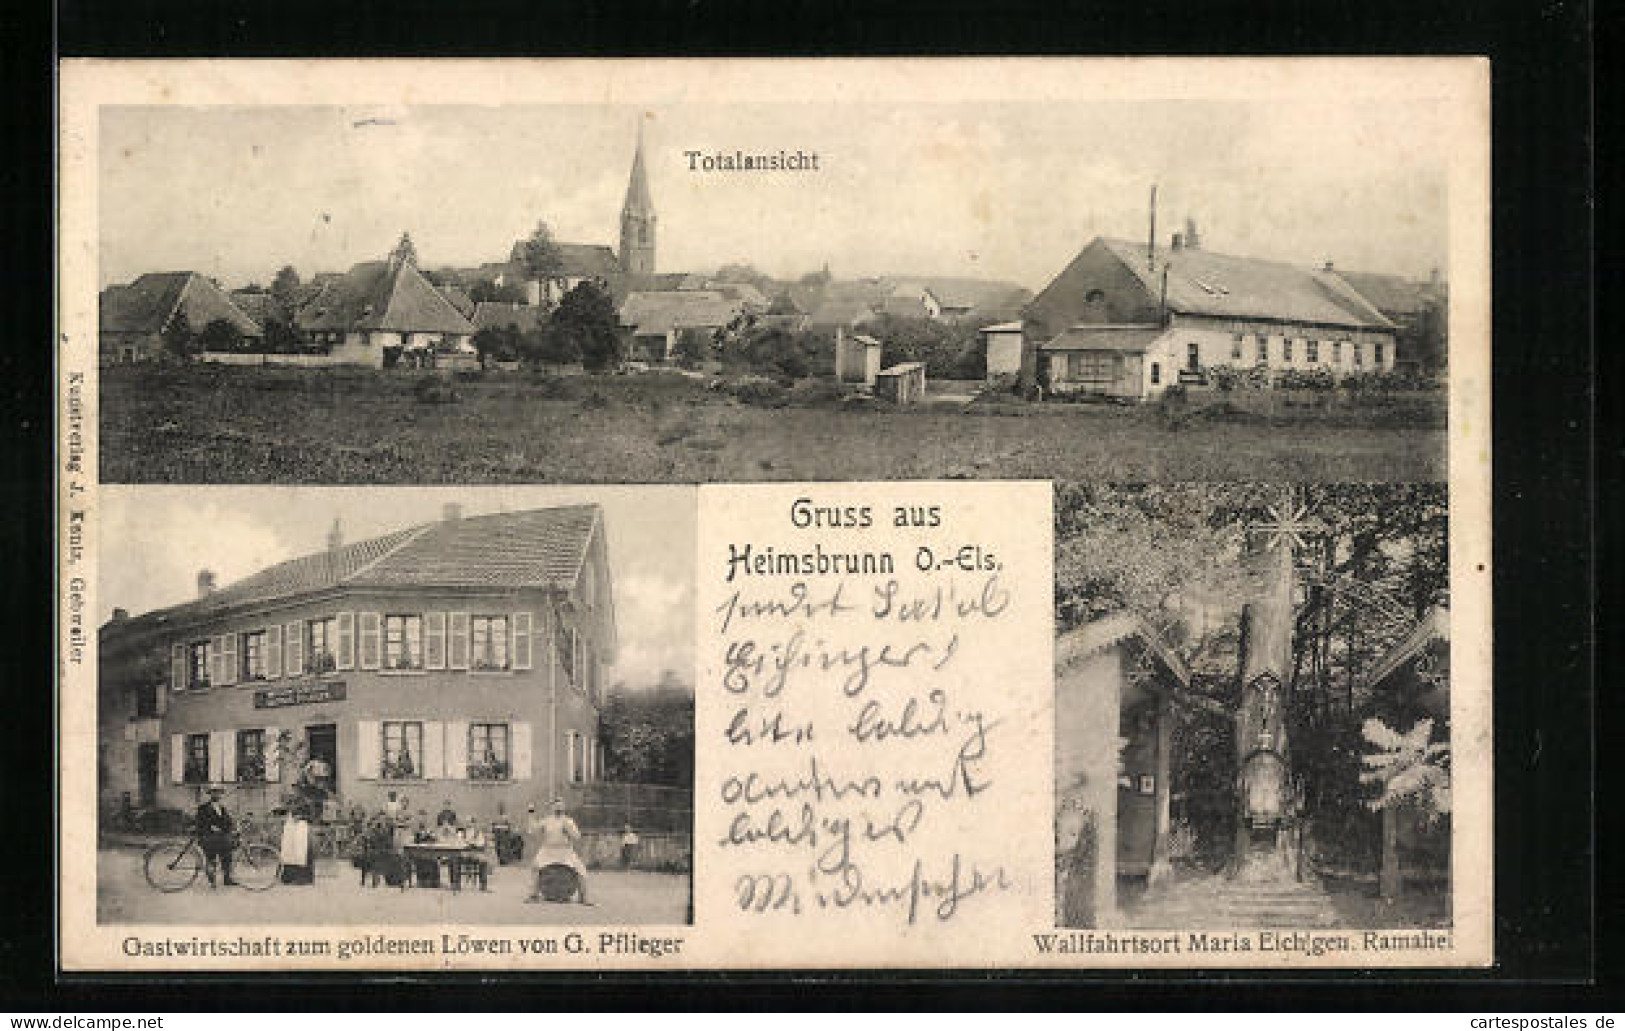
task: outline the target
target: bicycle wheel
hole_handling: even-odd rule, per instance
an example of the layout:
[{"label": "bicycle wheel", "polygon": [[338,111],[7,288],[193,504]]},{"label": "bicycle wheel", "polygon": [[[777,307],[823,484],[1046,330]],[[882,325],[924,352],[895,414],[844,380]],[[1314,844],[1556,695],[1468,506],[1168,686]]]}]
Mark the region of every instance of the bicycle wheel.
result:
[{"label": "bicycle wheel", "polygon": [[233,853],[233,879],[241,886],[250,891],[265,891],[278,881],[280,870],[279,849],[258,842],[240,845]]},{"label": "bicycle wheel", "polygon": [[190,840],[161,842],[149,848],[145,854],[143,868],[146,879],[153,888],[162,892],[171,893],[182,891],[190,887],[204,867],[205,860],[200,848]]}]

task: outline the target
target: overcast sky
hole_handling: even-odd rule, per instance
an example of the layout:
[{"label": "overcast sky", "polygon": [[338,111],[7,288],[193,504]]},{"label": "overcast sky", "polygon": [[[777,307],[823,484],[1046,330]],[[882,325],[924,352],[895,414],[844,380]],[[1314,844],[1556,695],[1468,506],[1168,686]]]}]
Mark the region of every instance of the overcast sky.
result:
[{"label": "overcast sky", "polygon": [[692,683],[695,496],[693,487],[370,487],[365,490],[317,487],[103,486],[98,621],[105,622],[116,605],[138,614],[193,598],[199,569],[211,569],[223,587],[275,563],[323,550],[335,517],[349,543],[441,518],[445,503],[456,500],[465,516],[591,502],[603,507],[619,643],[618,662],[606,675],[634,687],[651,686],[667,668]]},{"label": "overcast sky", "polygon": [[[143,271],[192,269],[237,286],[292,263],[304,276],[381,258],[409,230],[426,267],[503,260],[514,240],[545,219],[561,241],[618,245],[618,219],[640,118],[646,127],[648,168],[658,219],[660,271],[705,271],[740,260],[775,275],[796,275],[828,264],[838,277],[892,273],[987,276],[1039,289],[1095,234],[1145,238],[1149,185],[1160,184],[1159,238],[1193,216],[1210,250],[1421,276],[1444,263],[1447,236],[1441,112],[1433,105],[1319,97],[1283,102],[1138,102],[1029,104],[699,104],[645,109],[615,106],[425,107],[103,107],[100,153],[101,283],[124,282]],[[818,152],[820,172],[775,174],[690,172],[684,151],[782,150]]]}]

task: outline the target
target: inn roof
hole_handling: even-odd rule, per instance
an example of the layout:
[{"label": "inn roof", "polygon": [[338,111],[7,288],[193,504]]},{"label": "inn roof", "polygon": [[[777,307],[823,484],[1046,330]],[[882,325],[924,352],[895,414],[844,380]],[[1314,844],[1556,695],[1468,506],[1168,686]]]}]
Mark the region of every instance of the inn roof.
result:
[{"label": "inn roof", "polygon": [[582,505],[441,520],[279,563],[197,599],[102,627],[104,636],[116,625],[121,632],[190,623],[232,610],[341,589],[573,589],[602,518],[598,505]]},{"label": "inn roof", "polygon": [[112,286],[102,291],[99,301],[99,331],[107,332],[150,334],[161,332],[178,310],[184,308],[190,327],[197,332],[216,319],[225,319],[240,333],[250,336],[261,336],[261,327],[232,302],[231,298],[206,278],[193,271],[145,273],[129,284]]},{"label": "inn roof", "polygon": [[1339,270],[1338,275],[1377,309],[1388,315],[1415,315],[1444,300],[1442,285],[1390,274]]}]

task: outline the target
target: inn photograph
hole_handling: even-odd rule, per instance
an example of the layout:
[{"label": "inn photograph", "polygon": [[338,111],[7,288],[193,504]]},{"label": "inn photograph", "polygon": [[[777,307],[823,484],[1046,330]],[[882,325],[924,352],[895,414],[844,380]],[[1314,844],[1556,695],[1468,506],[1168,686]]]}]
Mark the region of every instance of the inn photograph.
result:
[{"label": "inn photograph", "polygon": [[772,104],[113,107],[101,112],[96,300],[103,480],[122,483],[629,482],[947,478],[1242,480],[1276,468],[1299,480],[1443,481],[1450,358],[1452,121],[1437,104],[1316,90],[1225,100]]},{"label": "inn photograph", "polygon": [[682,923],[688,921],[692,799],[692,490],[522,489],[144,489],[107,492],[99,595],[108,605],[98,638],[98,912],[101,922],[243,922]]}]

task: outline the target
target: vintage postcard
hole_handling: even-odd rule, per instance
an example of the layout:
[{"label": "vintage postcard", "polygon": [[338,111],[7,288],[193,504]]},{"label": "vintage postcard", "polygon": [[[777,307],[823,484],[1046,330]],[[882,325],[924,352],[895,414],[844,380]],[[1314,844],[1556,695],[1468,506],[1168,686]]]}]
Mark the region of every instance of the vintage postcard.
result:
[{"label": "vintage postcard", "polygon": [[1470,967],[1494,961],[1490,740],[1488,65],[1473,58],[389,61],[64,61],[60,88],[60,956],[66,970],[1016,969]]}]

